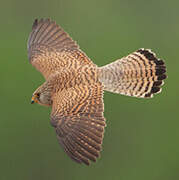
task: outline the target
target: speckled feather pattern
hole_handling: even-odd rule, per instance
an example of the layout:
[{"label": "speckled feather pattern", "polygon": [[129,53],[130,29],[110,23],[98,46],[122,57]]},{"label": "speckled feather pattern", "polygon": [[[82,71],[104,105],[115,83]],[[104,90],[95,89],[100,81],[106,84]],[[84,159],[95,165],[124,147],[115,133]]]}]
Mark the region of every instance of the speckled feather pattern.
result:
[{"label": "speckled feather pattern", "polygon": [[49,98],[47,102],[50,102],[49,106],[52,106],[51,119],[51,123],[56,132],[58,141],[70,158],[76,162],[89,165],[91,161],[95,162],[100,155],[106,123],[103,114],[104,109],[103,98],[103,91],[105,90],[126,95],[140,97],[151,97],[155,93],[160,92],[160,87],[166,77],[165,73],[166,69],[163,61],[156,58],[155,54],[149,50],[141,49],[123,58],[105,66],[99,67],[92,62],[79,48],[76,42],[72,40],[70,36],[59,26],[55,22],[48,19],[42,19],[38,20],[35,20],[28,41],[28,55],[30,63],[39,71],[42,73],[46,80],[44,84],[39,87],[36,91],[45,91]]}]

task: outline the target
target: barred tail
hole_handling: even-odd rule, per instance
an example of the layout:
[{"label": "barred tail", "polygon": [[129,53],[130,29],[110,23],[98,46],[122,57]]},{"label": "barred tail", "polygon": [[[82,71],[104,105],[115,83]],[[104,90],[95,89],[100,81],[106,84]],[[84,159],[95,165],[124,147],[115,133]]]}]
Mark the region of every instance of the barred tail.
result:
[{"label": "barred tail", "polygon": [[138,97],[147,98],[153,97],[153,94],[161,92],[161,87],[164,83],[163,80],[166,79],[166,68],[163,60],[157,59],[157,58],[154,53],[147,49],[140,49],[135,52],[127,56],[112,63],[99,68],[98,70],[99,74],[99,79],[104,86],[104,89],[111,92],[118,93],[125,95]]}]

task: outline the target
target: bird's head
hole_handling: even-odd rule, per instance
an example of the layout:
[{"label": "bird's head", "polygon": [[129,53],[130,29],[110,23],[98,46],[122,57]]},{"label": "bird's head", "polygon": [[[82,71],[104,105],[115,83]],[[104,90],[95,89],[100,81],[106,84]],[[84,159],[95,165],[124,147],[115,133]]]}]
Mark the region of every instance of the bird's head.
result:
[{"label": "bird's head", "polygon": [[47,106],[51,106],[52,104],[51,95],[51,91],[50,91],[46,88],[43,87],[43,85],[41,86],[36,90],[35,91],[32,96],[31,100],[31,104],[37,103],[41,105]]}]

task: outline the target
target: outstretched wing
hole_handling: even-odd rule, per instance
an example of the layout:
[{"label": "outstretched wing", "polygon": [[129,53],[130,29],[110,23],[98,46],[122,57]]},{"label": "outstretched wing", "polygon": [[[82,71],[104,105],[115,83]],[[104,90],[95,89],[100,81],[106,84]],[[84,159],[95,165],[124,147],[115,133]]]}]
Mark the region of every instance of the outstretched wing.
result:
[{"label": "outstretched wing", "polygon": [[95,162],[97,158],[98,158],[100,154],[104,131],[105,124],[105,120],[103,116],[103,89],[100,83],[96,83],[89,86],[79,85],[78,87],[74,87],[67,90],[65,89],[60,92],[56,93],[53,97],[53,101],[51,117],[51,125],[55,128],[57,135],[58,140],[64,149],[66,153],[70,156],[70,158],[79,163],[84,163],[88,165],[90,164],[90,160]]},{"label": "outstretched wing", "polygon": [[31,64],[36,67],[36,69],[40,71],[46,79],[54,72],[59,70],[64,67],[68,68],[72,66],[76,67],[80,65],[91,64],[92,62],[79,48],[79,47],[64,30],[55,23],[55,22],[48,19],[42,19],[38,21],[37,19],[33,22],[32,31],[30,34],[28,42],[28,56]]}]

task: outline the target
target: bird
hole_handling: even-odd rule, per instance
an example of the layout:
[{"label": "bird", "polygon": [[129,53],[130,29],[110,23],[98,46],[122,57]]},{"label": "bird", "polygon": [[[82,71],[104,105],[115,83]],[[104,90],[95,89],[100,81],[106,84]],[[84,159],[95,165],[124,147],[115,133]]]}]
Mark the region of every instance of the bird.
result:
[{"label": "bird", "polygon": [[31,103],[37,103],[41,105],[51,107],[50,123],[55,130],[58,141],[68,156],[77,163],[89,165],[97,160],[100,156],[104,134],[104,130],[106,126],[106,120],[103,114],[104,110],[103,95],[104,91],[140,98],[152,98],[154,94],[161,92],[161,87],[167,77],[165,64],[163,60],[157,58],[155,54],[149,49],[141,48],[130,54],[109,64],[99,67],[82,51],[77,43],[54,21],[42,18],[42,19],[35,19],[27,42],[28,56],[29,61],[37,70],[41,72],[45,79],[45,81],[41,86],[36,89],[32,95]]}]

